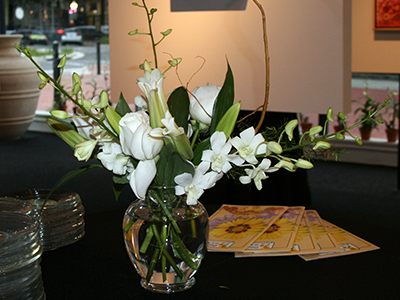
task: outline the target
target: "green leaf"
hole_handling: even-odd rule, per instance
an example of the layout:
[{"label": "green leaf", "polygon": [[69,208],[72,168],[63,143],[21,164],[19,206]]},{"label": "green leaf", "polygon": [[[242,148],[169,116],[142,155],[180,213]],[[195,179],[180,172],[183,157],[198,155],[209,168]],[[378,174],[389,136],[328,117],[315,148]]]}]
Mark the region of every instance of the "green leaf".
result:
[{"label": "green leaf", "polygon": [[167,186],[175,186],[174,178],[178,175],[183,173],[187,173],[194,174],[194,166],[186,160],[176,151],[172,145],[165,145],[159,154],[160,158],[157,163],[157,179],[163,184]]},{"label": "green leaf", "polygon": [[189,96],[186,89],[182,86],[173,91],[170,96],[167,103],[170,111],[172,115],[175,119],[176,124],[184,129],[187,134],[188,126],[189,107],[190,101]]},{"label": "green leaf", "polygon": [[132,111],[124,98],[122,93],[121,91],[118,103],[115,109],[116,112],[122,117],[127,113],[133,112]]},{"label": "green leaf", "polygon": [[125,185],[125,184],[129,183],[129,180],[127,179],[128,175],[128,173],[122,176],[120,175],[114,175],[113,178],[113,182],[117,184]]},{"label": "green leaf", "polygon": [[119,197],[122,191],[126,184],[121,184],[113,182],[113,189],[116,200],[118,200]]},{"label": "green leaf", "polygon": [[240,111],[241,106],[241,102],[239,101],[230,107],[218,124],[216,128],[216,131],[223,131],[228,139],[229,137],[233,131],[234,128]]},{"label": "green leaf", "polygon": [[193,161],[194,165],[196,165],[200,164],[202,155],[204,150],[210,149],[210,138],[207,138],[195,147],[194,152],[194,157],[192,161]]},{"label": "green leaf", "polygon": [[98,164],[92,164],[90,165],[82,166],[67,173],[56,182],[56,183],[49,192],[46,197],[45,202],[47,201],[55,190],[60,187],[66,183],[70,180],[76,177],[88,172],[97,168],[103,168],[103,166]]},{"label": "green leaf", "polygon": [[218,124],[228,109],[233,105],[234,99],[234,80],[232,72],[229,63],[227,64],[228,68],[224,83],[220,91],[214,104],[211,124],[210,125],[210,134],[214,133]]}]

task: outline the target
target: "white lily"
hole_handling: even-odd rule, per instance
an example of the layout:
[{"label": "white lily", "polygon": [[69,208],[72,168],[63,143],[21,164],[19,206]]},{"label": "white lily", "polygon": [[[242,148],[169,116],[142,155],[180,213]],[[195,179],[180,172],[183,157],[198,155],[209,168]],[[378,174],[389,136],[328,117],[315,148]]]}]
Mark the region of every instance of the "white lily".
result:
[{"label": "white lily", "polygon": [[231,140],[231,144],[237,149],[240,156],[241,157],[248,162],[257,165],[258,161],[255,156],[259,154],[266,153],[267,147],[263,142],[265,141],[262,135],[259,133],[255,136],[255,131],[253,127],[249,127],[249,128],[245,130],[240,133],[240,137],[235,137]]},{"label": "white lily", "polygon": [[135,96],[134,101],[136,106],[143,110],[148,111],[148,103],[146,99],[143,96],[139,95],[137,96]]},{"label": "white lily", "polygon": [[150,65],[146,60],[144,63],[145,72],[144,73],[144,77],[138,78],[138,85],[141,90],[145,93],[148,103],[147,103],[150,116],[150,125],[154,128],[162,127],[161,119],[164,118],[165,114],[169,109],[166,100],[163,89],[163,82],[164,78],[160,70],[158,69],[151,70]]},{"label": "white lily", "polygon": [[187,199],[186,201],[188,205],[195,205],[200,197],[204,192],[204,190],[208,189],[214,186],[217,181],[222,177],[222,172],[221,175],[213,171],[206,173],[209,168],[209,163],[203,162],[197,166],[194,176],[189,173],[184,173],[176,176],[174,180],[177,185],[175,187],[175,194],[180,195],[187,194]]},{"label": "white lily", "polygon": [[124,175],[127,171],[128,167],[133,167],[130,161],[130,158],[122,153],[122,149],[119,143],[105,143],[101,148],[102,151],[96,156],[101,162],[105,168],[111,171],[117,175]]},{"label": "white lily", "polygon": [[211,169],[218,173],[222,172],[225,173],[229,171],[232,167],[230,163],[231,162],[237,165],[241,165],[244,161],[240,156],[236,155],[231,155],[229,154],[231,150],[232,146],[230,141],[226,142],[227,139],[225,133],[217,131],[212,135],[210,140],[211,146],[211,150],[207,150],[203,151],[202,157],[202,161],[211,163]]},{"label": "white lily", "polygon": [[257,189],[260,190],[262,189],[262,182],[260,181],[269,177],[264,173],[270,173],[274,172],[278,170],[279,169],[274,167],[270,167],[272,162],[268,159],[263,159],[263,161],[256,167],[251,168],[253,169],[245,169],[247,176],[241,176],[239,179],[242,184],[248,184],[253,180]]},{"label": "white lily", "polygon": [[121,119],[119,123],[120,133],[120,141],[123,153],[132,156],[138,160],[146,160],[155,158],[161,150],[164,144],[163,140],[159,138],[154,138],[148,134],[153,130],[149,124],[149,116],[143,111],[137,111],[139,112],[128,113],[123,117]]},{"label": "white lily", "polygon": [[75,146],[74,156],[80,161],[87,161],[91,156],[97,144],[97,140],[88,140],[81,143],[75,145]]},{"label": "white lily", "polygon": [[184,157],[189,160],[193,158],[193,151],[188,138],[183,128],[177,126],[174,119],[169,111],[166,111],[165,118],[161,120],[162,124],[166,127],[162,128],[155,128],[149,133],[151,137],[158,138],[165,138],[165,144],[172,144],[177,151]]},{"label": "white lily", "polygon": [[145,199],[148,188],[153,180],[156,174],[157,169],[156,168],[156,164],[154,160],[144,160],[140,161],[138,165],[134,171],[127,176],[129,183],[132,189],[136,196],[140,199]]}]

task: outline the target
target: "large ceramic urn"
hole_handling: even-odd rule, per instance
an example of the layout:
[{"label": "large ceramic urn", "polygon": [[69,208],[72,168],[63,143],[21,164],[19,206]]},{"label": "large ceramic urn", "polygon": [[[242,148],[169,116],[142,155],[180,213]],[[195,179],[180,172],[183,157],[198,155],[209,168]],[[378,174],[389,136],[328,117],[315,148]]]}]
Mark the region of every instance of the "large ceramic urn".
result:
[{"label": "large ceramic urn", "polygon": [[20,138],[28,128],[33,121],[40,93],[38,87],[40,80],[37,75],[35,66],[25,57],[20,54],[14,47],[20,42],[22,35],[0,35],[0,140],[12,140]]}]

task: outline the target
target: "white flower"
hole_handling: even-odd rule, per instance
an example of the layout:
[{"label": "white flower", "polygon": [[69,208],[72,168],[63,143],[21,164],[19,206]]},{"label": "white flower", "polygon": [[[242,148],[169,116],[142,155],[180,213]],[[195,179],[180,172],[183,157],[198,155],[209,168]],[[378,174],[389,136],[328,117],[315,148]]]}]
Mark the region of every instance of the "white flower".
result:
[{"label": "white flower", "polygon": [[260,144],[265,141],[263,137],[260,133],[255,136],[255,131],[253,127],[250,127],[240,133],[240,137],[235,137],[231,140],[231,144],[237,149],[240,156],[241,157],[248,162],[257,165],[258,161],[255,156],[259,154],[266,153],[267,148],[265,144]]},{"label": "white flower", "polygon": [[177,136],[181,135],[185,133],[183,128],[182,127],[178,127],[175,122],[174,119],[169,111],[167,111],[164,119],[161,119],[162,124],[166,127],[162,128],[154,128],[150,134],[153,137],[158,137],[156,138],[162,137],[173,136]]},{"label": "white flower", "polygon": [[137,79],[139,88],[140,88],[149,100],[150,96],[150,91],[154,90],[163,91],[162,87],[164,78],[160,70],[158,69],[150,70],[152,69],[146,69],[144,73],[144,77],[141,77]]},{"label": "white flower", "polygon": [[149,116],[143,111],[139,111],[137,112],[129,113],[122,117],[119,123],[120,131],[120,141],[123,153],[132,156],[138,160],[144,160],[153,159],[161,150],[164,144],[163,140],[159,138],[154,138],[149,135],[152,129],[149,124]]},{"label": "white flower", "polygon": [[143,96],[139,95],[137,96],[135,96],[134,101],[136,106],[146,111],[148,111],[148,105],[147,101]]},{"label": "white flower", "polygon": [[144,199],[146,195],[147,190],[154,178],[156,174],[157,169],[156,168],[156,164],[154,160],[143,160],[145,161],[140,161],[138,165],[134,171],[130,174],[128,176],[129,183],[132,189],[136,196],[140,199]]},{"label": "white flower", "polygon": [[226,143],[226,136],[224,132],[217,132],[212,135],[210,140],[211,146],[211,150],[207,150],[203,151],[202,157],[202,161],[209,162],[211,163],[211,169],[218,173],[222,172],[225,173],[229,171],[232,167],[230,163],[231,162],[237,165],[243,164],[244,160],[240,156],[236,155],[229,155],[230,149],[231,151],[232,146],[229,141]]},{"label": "white flower", "polygon": [[198,166],[195,171],[194,177],[189,173],[184,173],[176,176],[174,180],[177,185],[175,187],[175,194],[180,195],[187,194],[187,201],[186,199],[188,205],[195,205],[200,197],[204,192],[204,190],[208,189],[214,186],[215,184],[222,176],[215,172],[210,172],[206,173],[209,168],[209,163],[202,162]]},{"label": "white flower", "polygon": [[251,182],[251,180],[253,180],[258,190],[262,190],[262,184],[261,180],[268,178],[268,176],[264,173],[269,173],[274,172],[278,170],[278,168],[274,168],[274,167],[270,168],[272,162],[268,159],[263,159],[263,160],[258,166],[258,167],[251,169],[245,169],[247,176],[241,176],[239,179],[242,184],[247,184]]},{"label": "white flower", "polygon": [[130,162],[130,158],[122,153],[121,146],[117,143],[105,143],[103,147],[101,147],[102,152],[101,152],[96,156],[100,160],[104,167],[111,171],[115,174],[120,175],[124,175],[129,167],[133,167]]},{"label": "white flower", "polygon": [[193,95],[190,100],[190,104],[189,108],[191,117],[196,120],[206,125],[210,125],[211,121],[211,117],[213,109],[214,103],[216,99],[221,88],[209,83],[208,82],[207,86],[196,87],[192,93]]},{"label": "white flower", "polygon": [[86,161],[91,157],[92,153],[95,148],[97,144],[97,141],[95,140],[88,140],[81,143],[75,145],[74,157],[75,156],[80,161],[84,160]]}]

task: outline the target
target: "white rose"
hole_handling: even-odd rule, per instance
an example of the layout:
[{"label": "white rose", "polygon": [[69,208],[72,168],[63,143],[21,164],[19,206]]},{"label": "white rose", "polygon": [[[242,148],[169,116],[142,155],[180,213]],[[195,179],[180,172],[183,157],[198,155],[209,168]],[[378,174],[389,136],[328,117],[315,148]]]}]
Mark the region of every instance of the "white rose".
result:
[{"label": "white rose", "polygon": [[210,125],[211,119],[214,103],[216,99],[221,88],[209,83],[208,82],[207,86],[196,87],[191,94],[195,95],[190,98],[190,106],[189,108],[191,117],[196,120],[206,125]]},{"label": "white rose", "polygon": [[120,141],[123,153],[132,156],[138,160],[146,160],[155,158],[161,150],[164,144],[163,139],[151,137],[149,133],[153,130],[149,124],[149,116],[143,111],[139,111],[137,112],[129,113],[122,117],[119,123],[120,131]]}]

